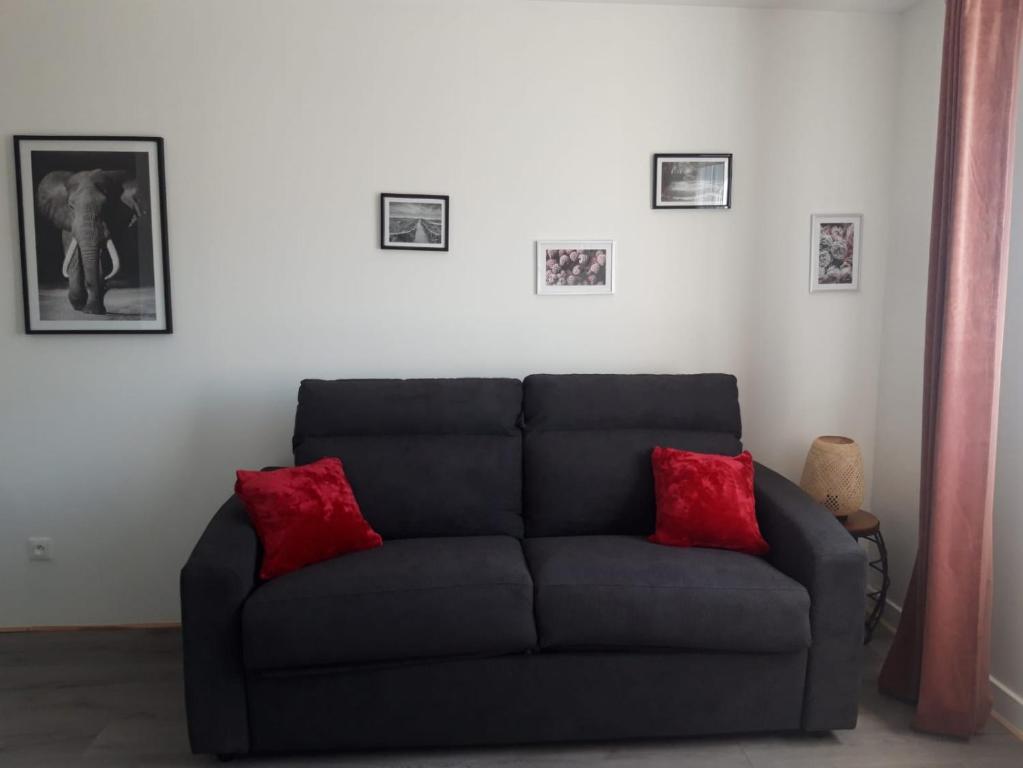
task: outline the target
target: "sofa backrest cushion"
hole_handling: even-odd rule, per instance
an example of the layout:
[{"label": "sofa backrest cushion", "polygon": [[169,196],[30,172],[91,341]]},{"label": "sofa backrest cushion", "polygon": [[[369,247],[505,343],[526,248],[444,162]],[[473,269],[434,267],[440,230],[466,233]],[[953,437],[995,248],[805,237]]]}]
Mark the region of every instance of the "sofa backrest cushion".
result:
[{"label": "sofa backrest cushion", "polygon": [[296,464],[305,464],[328,455],[340,458],[364,516],[384,539],[468,535],[522,535],[521,381],[511,379],[424,379],[416,380],[304,380],[300,387],[293,445]]},{"label": "sofa backrest cushion", "polygon": [[736,377],[723,374],[694,374],[690,375],[533,375],[524,379],[524,511],[527,536],[606,534],[648,535],[654,531],[655,511],[651,451],[657,445],[698,452],[737,455],[743,450]]}]

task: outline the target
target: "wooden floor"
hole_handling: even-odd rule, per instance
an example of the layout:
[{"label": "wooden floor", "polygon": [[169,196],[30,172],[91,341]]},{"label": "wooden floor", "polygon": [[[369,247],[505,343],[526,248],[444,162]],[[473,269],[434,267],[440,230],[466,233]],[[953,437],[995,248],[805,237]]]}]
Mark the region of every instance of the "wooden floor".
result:
[{"label": "wooden floor", "polygon": [[[0,767],[49,766],[175,766],[216,765],[212,758],[190,756],[185,733],[180,668],[180,634],[175,630],[99,631],[0,635]],[[876,673],[888,640],[881,635],[868,647],[859,728],[823,736],[782,735],[535,747],[403,752],[244,760],[241,765],[469,768],[528,766],[677,767],[698,768],[1023,768],[1023,744],[994,722],[970,743],[918,734],[910,729],[911,708],[875,693]]]}]

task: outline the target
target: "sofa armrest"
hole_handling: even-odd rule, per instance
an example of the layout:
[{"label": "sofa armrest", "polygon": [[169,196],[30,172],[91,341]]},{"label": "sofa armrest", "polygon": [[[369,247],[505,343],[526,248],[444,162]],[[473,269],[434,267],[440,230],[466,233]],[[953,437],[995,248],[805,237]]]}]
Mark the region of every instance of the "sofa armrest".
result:
[{"label": "sofa armrest", "polygon": [[803,585],[808,591],[811,602],[811,644],[805,682],[802,726],[805,731],[819,731],[854,727],[856,723],[862,660],[866,576],[864,551],[828,510],[814,501],[796,485],[771,469],[755,464],[755,495],[757,515],[761,531],[771,547],[770,560],[774,566]]},{"label": "sofa armrest", "polygon": [[247,710],[241,639],[241,607],[257,583],[259,548],[256,534],[249,522],[243,503],[236,495],[226,502],[215,515],[196,545],[180,576],[185,688],[188,729],[192,751],[196,753],[243,754],[249,750]]}]

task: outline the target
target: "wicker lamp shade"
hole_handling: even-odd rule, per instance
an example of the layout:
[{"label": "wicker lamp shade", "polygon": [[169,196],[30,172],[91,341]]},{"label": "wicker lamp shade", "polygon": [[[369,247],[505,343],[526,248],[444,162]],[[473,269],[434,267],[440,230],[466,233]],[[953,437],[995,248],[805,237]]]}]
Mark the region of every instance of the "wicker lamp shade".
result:
[{"label": "wicker lamp shade", "polygon": [[808,452],[800,483],[801,488],[809,495],[834,513],[838,518],[844,518],[861,508],[864,494],[864,476],[862,456],[858,445],[851,438],[838,436],[822,436],[815,439]]}]

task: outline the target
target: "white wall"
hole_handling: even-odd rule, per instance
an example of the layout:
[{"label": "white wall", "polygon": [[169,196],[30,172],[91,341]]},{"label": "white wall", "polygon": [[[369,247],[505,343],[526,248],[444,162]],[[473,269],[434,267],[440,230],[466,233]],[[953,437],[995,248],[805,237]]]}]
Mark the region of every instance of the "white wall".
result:
[{"label": "white wall", "polygon": [[[1012,223],[1001,387],[994,525],[994,601],[993,605],[992,670],[996,710],[1023,732],[1023,606],[1019,597],[1023,590],[1023,114],[1017,121],[1015,170]],[[1017,102],[1023,106],[1023,78]]]},{"label": "white wall", "polygon": [[879,378],[874,483],[870,509],[879,516],[890,556],[891,600],[901,607],[916,556],[919,497],[924,342],[927,284],[944,15],[943,0],[923,0],[901,17],[896,150],[892,171],[893,203],[892,257],[888,259],[883,307],[884,317]]},{"label": "white wall", "polygon": [[[301,377],[511,375],[539,372],[732,371],[740,378],[747,443],[758,457],[796,477],[813,435],[834,432],[856,436],[872,466],[884,280],[888,251],[898,58],[899,16],[607,4],[379,0],[356,2],[168,2],[0,0],[0,133],[153,134],[165,136],[175,334],[167,337],[27,337],[22,332],[12,149],[3,150],[0,192],[0,361],[0,626],[175,620],[178,570],[209,517],[231,488],[233,469],[288,461],[295,392]],[[540,298],[533,294],[533,239],[556,237],[615,237],[619,242],[618,293],[614,297]],[[733,210],[727,212],[650,211],[650,157],[657,151],[729,151],[735,154]],[[383,190],[450,194],[453,250],[445,254],[380,252],[375,248],[377,194]],[[865,214],[862,291],[808,295],[809,216],[813,211]],[[24,544],[29,534],[54,537],[54,562],[28,564]]]}]

